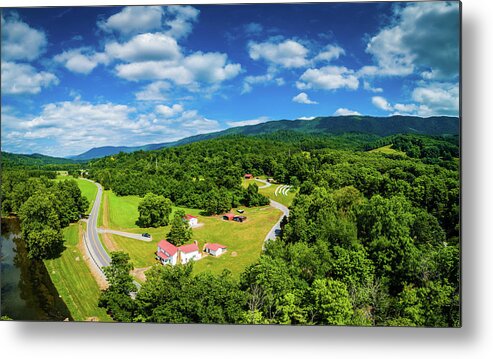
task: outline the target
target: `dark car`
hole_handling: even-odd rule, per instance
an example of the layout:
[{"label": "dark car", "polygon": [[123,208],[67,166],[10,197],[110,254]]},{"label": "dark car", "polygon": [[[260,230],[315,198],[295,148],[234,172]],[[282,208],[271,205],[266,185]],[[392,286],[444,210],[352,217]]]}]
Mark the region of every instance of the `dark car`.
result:
[{"label": "dark car", "polygon": [[148,233],[143,233],[142,236],[148,238],[150,238],[152,236]]}]

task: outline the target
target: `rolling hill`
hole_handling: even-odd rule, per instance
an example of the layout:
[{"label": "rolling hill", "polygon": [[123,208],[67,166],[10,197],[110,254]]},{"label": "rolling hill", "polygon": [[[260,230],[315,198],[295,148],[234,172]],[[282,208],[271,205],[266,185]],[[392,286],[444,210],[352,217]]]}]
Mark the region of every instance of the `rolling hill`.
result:
[{"label": "rolling hill", "polygon": [[140,150],[150,150],[181,145],[234,134],[238,134],[250,136],[268,134],[280,131],[292,131],[306,133],[328,134],[359,133],[371,134],[379,136],[385,136],[409,133],[431,135],[457,135],[460,131],[460,120],[456,117],[447,117],[443,116],[437,117],[394,116],[386,117],[356,116],[333,116],[331,117],[318,117],[311,120],[286,120],[272,121],[254,125],[235,127],[217,132],[192,136],[173,142],[159,143],[133,147],[121,146],[110,146],[94,148],[79,155],[70,158],[77,160],[86,160],[98,158],[123,152],[132,152]]},{"label": "rolling hill", "polygon": [[1,159],[2,167],[6,168],[15,167],[20,167],[27,166],[31,167],[36,166],[53,165],[57,165],[77,163],[77,161],[71,159],[54,157],[44,155],[36,153],[34,154],[15,154],[7,152],[1,151]]}]

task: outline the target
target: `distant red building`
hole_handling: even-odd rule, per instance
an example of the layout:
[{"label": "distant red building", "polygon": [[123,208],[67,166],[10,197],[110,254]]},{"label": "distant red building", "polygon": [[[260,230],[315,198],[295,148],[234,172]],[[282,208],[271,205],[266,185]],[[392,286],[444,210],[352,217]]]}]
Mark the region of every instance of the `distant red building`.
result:
[{"label": "distant red building", "polygon": [[246,179],[252,179],[253,177],[253,175],[251,174],[245,174],[244,177]]},{"label": "distant red building", "polygon": [[233,213],[227,213],[223,215],[223,219],[226,220],[233,220],[235,216]]}]

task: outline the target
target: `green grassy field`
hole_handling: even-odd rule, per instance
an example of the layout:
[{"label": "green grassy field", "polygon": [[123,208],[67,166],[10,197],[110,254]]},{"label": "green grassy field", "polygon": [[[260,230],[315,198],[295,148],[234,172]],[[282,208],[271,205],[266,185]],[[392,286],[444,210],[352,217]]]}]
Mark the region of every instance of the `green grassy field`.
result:
[{"label": "green grassy field", "polygon": [[219,274],[225,269],[231,270],[233,276],[237,278],[244,270],[248,266],[254,263],[260,256],[265,237],[273,226],[277,221],[282,213],[281,211],[269,206],[264,207],[252,208],[241,208],[245,211],[243,215],[247,216],[247,221],[243,223],[238,223],[233,221],[227,222],[219,216],[200,218],[199,221],[204,223],[203,227],[195,229],[193,239],[197,240],[201,250],[206,243],[219,243],[228,247],[227,252],[218,257],[206,256],[194,263],[194,270],[196,273],[208,271],[212,273]]},{"label": "green grassy field", "polygon": [[[275,195],[275,191],[277,187],[283,184],[272,184],[271,186],[263,188],[259,188],[259,193],[260,193],[275,201],[280,203],[288,207],[290,206],[294,199],[298,191],[299,190],[290,190],[286,196],[278,192],[278,196]],[[254,183],[261,187],[265,185],[263,182],[256,181],[254,178],[249,180],[243,179],[242,182],[242,187],[247,188],[249,184]],[[266,176],[259,176],[259,178],[266,179]]]},{"label": "green grassy field", "polygon": [[397,155],[407,156],[404,152],[397,150],[396,150],[392,148],[392,144],[389,145],[380,147],[369,151],[369,152],[376,153],[392,154]]},{"label": "green grassy field", "polygon": [[83,230],[83,224],[75,223],[64,229],[64,236],[66,249],[59,258],[44,261],[51,278],[59,293],[69,309],[74,320],[79,321],[91,320],[108,321],[112,321],[103,309],[97,306],[100,290],[87,265],[84,261],[83,256],[78,246],[79,240],[79,230]]},{"label": "green grassy field", "polygon": [[[243,223],[223,221],[221,216],[204,216],[200,214],[202,210],[177,207],[173,207],[173,212],[179,209],[198,217],[201,226],[193,229],[193,240],[197,240],[201,250],[206,243],[218,243],[228,246],[228,252],[217,258],[207,256],[194,264],[194,273],[209,271],[213,273],[220,273],[225,269],[229,269],[236,278],[243,271],[245,267],[253,263],[260,255],[265,237],[269,231],[279,218],[282,212],[269,206],[257,208],[247,208],[241,207],[247,217],[247,221]],[[108,203],[108,228],[122,230],[134,233],[149,232],[152,236],[152,242],[146,242],[111,234],[112,241],[118,249],[128,253],[135,268],[148,267],[158,262],[154,259],[158,241],[165,239],[170,227],[146,228],[139,228],[135,223],[138,217],[138,204],[141,199],[136,196],[119,197],[110,191],[105,191]]]}]

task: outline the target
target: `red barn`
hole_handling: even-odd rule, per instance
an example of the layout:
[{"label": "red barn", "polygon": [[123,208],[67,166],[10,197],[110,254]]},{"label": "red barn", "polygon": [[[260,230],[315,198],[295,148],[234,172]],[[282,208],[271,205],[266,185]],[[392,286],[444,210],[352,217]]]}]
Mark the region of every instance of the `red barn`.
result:
[{"label": "red barn", "polygon": [[253,175],[251,174],[245,174],[244,177],[246,179],[252,179],[253,177]]}]

